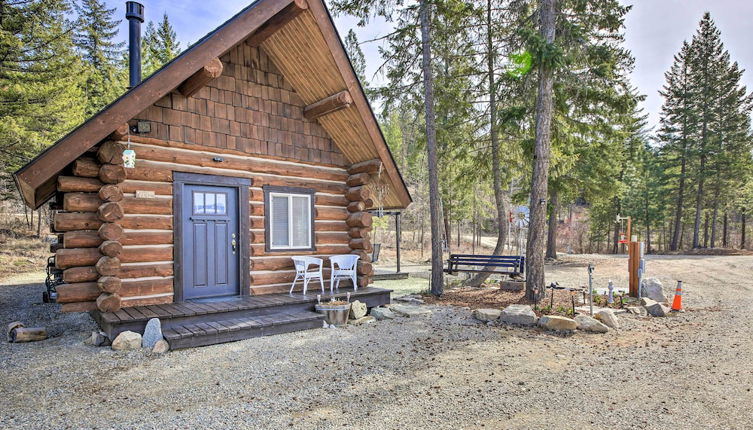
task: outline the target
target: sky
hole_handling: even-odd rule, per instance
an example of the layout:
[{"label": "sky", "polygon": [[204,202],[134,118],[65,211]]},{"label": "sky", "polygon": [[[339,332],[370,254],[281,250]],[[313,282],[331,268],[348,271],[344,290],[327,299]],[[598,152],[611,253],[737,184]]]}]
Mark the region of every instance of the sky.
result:
[{"label": "sky", "polygon": [[[633,6],[626,19],[625,44],[635,57],[635,68],[631,77],[633,83],[646,98],[642,108],[649,114],[649,126],[654,127],[658,122],[662,101],[658,91],[664,83],[664,73],[670,66],[683,41],[691,39],[704,12],[710,12],[722,34],[722,39],[733,60],[738,62],[742,68],[748,70],[743,76],[744,83],[749,89],[753,89],[753,28],[750,23],[753,12],[753,1],[745,0],[620,0],[622,4]],[[144,0],[146,20],[158,21],[166,11],[184,48],[199,39],[246,6],[252,0]],[[360,40],[369,40],[389,32],[390,26],[382,21],[375,21],[365,28],[355,28],[355,20],[349,17],[335,17],[335,23],[343,38],[351,27],[355,29]],[[362,45],[367,61],[367,80],[378,83],[381,78],[373,76],[381,63],[376,42]],[[116,17],[124,16],[125,1],[105,0],[110,8],[117,7]],[[123,19],[120,30],[120,39],[127,40],[127,21]]]}]

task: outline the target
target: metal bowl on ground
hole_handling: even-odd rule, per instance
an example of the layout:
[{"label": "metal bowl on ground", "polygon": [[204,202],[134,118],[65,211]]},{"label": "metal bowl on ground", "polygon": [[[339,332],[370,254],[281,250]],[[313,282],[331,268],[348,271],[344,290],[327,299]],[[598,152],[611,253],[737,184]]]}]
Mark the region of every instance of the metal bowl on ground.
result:
[{"label": "metal bowl on ground", "polygon": [[347,324],[350,310],[350,303],[340,304],[331,304],[324,303],[320,304],[316,304],[315,308],[317,312],[324,314],[326,322],[331,325],[339,326],[343,326]]}]

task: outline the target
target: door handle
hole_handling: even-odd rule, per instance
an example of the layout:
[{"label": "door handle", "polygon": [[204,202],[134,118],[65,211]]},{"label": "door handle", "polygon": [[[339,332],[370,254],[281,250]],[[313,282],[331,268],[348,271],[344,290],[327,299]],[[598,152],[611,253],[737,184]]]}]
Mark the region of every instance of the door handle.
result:
[{"label": "door handle", "polygon": [[234,254],[236,251],[236,249],[237,243],[235,239],[234,239],[231,241],[232,251]]}]

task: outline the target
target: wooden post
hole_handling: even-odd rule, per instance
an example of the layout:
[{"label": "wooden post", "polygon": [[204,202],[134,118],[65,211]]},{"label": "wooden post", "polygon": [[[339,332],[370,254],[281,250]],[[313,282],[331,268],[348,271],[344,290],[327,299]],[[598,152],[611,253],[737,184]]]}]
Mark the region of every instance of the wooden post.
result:
[{"label": "wooden post", "polygon": [[396,273],[400,273],[401,269],[400,263],[401,261],[401,253],[400,249],[401,239],[401,215],[400,211],[395,213],[396,235]]},{"label": "wooden post", "polygon": [[629,285],[629,295],[632,297],[638,297],[638,270],[640,265],[641,255],[640,256],[641,243],[630,241],[628,244],[628,257]]}]

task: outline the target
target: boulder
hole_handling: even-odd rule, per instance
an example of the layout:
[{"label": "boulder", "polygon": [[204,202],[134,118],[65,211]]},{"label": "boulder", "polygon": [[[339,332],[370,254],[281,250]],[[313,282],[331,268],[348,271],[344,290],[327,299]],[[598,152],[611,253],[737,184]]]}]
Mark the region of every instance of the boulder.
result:
[{"label": "boulder", "polygon": [[94,330],[96,331],[92,331],[91,336],[86,339],[85,342],[87,344],[99,347],[100,346],[107,346],[111,343],[108,337],[103,331],[99,330]]},{"label": "boulder", "polygon": [[368,311],[366,303],[361,302],[355,299],[351,304],[350,312],[349,315],[350,319],[356,320],[365,316]]},{"label": "boulder", "polygon": [[548,330],[561,331],[574,331],[577,327],[577,323],[572,319],[560,316],[550,315],[543,315],[539,320],[538,325]]},{"label": "boulder", "polygon": [[390,307],[393,312],[401,316],[408,317],[415,317],[431,315],[432,311],[425,307],[421,307],[413,305],[403,305],[397,304]]},{"label": "boulder", "polygon": [[640,299],[640,304],[645,307],[648,307],[653,305],[657,303],[657,302],[649,298],[645,297],[644,297]]},{"label": "boulder", "polygon": [[424,300],[420,299],[420,296],[408,295],[404,295],[406,296],[402,296],[394,298],[395,301],[406,302],[404,303],[420,304],[424,304],[425,302]]},{"label": "boulder", "polygon": [[504,291],[510,291],[515,292],[522,291],[525,285],[525,281],[509,280],[501,280],[500,283],[500,289]]},{"label": "boulder", "polygon": [[627,307],[628,312],[643,317],[647,316],[647,312],[645,308],[641,306],[629,306],[631,307]]},{"label": "boulder", "polygon": [[650,278],[646,278],[642,280],[641,291],[642,296],[649,298],[657,302],[663,303],[667,301],[663,291],[663,284],[656,278],[652,277]]},{"label": "boulder", "polygon": [[372,316],[378,320],[392,319],[397,318],[395,314],[390,308],[382,307],[375,307],[371,309],[370,314]]},{"label": "boulder", "polygon": [[669,312],[669,308],[665,306],[660,303],[655,303],[645,307],[648,314],[655,317],[663,317],[667,316]]},{"label": "boulder", "polygon": [[610,328],[616,329],[620,327],[616,316],[612,309],[602,309],[594,315],[595,319],[600,321]]},{"label": "boulder", "polygon": [[163,339],[163,335],[161,329],[161,321],[157,318],[153,318],[148,321],[143,335],[142,342],[142,347],[150,349],[154,348],[154,347],[158,341]]},{"label": "boulder", "polygon": [[170,347],[168,342],[166,340],[162,339],[158,341],[157,341],[152,349],[152,352],[158,354],[163,354],[169,351]]},{"label": "boulder", "polygon": [[142,336],[138,333],[130,331],[124,331],[117,336],[113,341],[111,347],[114,350],[123,351],[140,349],[142,344]]},{"label": "boulder", "polygon": [[376,318],[372,316],[363,316],[363,317],[350,321],[349,324],[354,325],[360,325],[372,323],[376,321]]},{"label": "boulder", "polygon": [[526,326],[532,326],[536,324],[538,320],[538,318],[530,306],[521,304],[511,304],[501,311],[499,318],[500,321],[507,324],[512,324]]},{"label": "boulder", "polygon": [[577,315],[574,319],[577,324],[578,329],[583,331],[599,333],[605,333],[609,331],[609,327],[596,319],[586,315]]},{"label": "boulder", "polygon": [[473,313],[474,318],[480,321],[487,322],[494,321],[498,319],[501,313],[501,311],[497,309],[475,309]]}]

